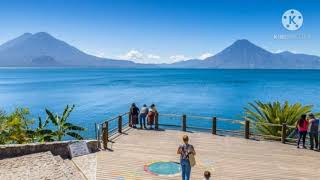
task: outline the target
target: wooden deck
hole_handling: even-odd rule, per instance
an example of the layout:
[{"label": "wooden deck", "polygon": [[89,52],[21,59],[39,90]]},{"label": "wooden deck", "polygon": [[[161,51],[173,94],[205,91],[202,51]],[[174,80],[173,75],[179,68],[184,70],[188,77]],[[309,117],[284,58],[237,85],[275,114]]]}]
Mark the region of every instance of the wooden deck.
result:
[{"label": "wooden deck", "polygon": [[302,149],[298,149],[294,146],[273,142],[248,140],[237,137],[228,137],[213,135],[209,133],[189,132],[185,132],[172,130],[156,131],[129,129],[126,133],[114,139],[114,143],[109,143],[109,147],[113,151],[102,151],[97,154],[97,180],[104,179],[127,180],[168,179],[181,179],[181,176],[169,177],[163,177],[151,175],[144,171],[144,164],[155,161],[179,161],[179,157],[176,153],[177,148],[181,141],[182,135],[187,134],[190,138],[190,143],[193,144],[197,153],[196,158],[197,164],[192,170],[192,180],[201,180],[204,170],[212,171],[213,179],[233,180],[234,179],[259,180],[263,179],[274,180],[289,180],[293,179],[298,180],[308,179],[313,180],[320,179],[320,152]]}]

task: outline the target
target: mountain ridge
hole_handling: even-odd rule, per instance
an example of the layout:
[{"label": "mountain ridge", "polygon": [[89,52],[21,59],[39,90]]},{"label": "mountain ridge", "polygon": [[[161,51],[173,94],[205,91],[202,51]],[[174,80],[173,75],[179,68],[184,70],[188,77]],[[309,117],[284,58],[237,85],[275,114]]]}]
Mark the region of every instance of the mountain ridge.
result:
[{"label": "mountain ridge", "polygon": [[242,69],[320,69],[320,57],[313,55],[302,54],[298,54],[287,51],[279,53],[273,53],[262,48],[245,39],[241,39],[236,41],[232,44],[220,52],[213,56],[207,58],[203,60],[197,60],[193,59],[184,61],[177,62],[172,64],[172,67],[179,68],[203,68]]},{"label": "mountain ridge", "polygon": [[0,66],[28,66],[76,66],[99,67],[120,67],[168,68],[206,68],[229,69],[320,69],[320,56],[294,53],[287,51],[279,53],[273,53],[260,47],[246,39],[241,39],[236,41],[215,55],[214,55],[203,60],[193,59],[167,64],[141,64],[128,60],[118,60],[98,57],[88,54],[65,42],[54,37],[46,32],[40,32],[32,34],[30,33],[25,33],[0,45]]},{"label": "mountain ridge", "polygon": [[[73,46],[67,43],[56,38],[45,32],[39,32],[34,34],[26,33],[12,40],[8,41],[0,46],[0,66],[35,66],[32,64],[32,60],[39,57],[46,56],[51,57],[57,61],[61,66],[97,66],[120,67],[126,67],[141,66],[141,64],[135,63],[131,61],[125,60],[117,60],[104,58],[100,58],[92,55],[87,54]],[[56,66],[56,63],[53,65]]]}]

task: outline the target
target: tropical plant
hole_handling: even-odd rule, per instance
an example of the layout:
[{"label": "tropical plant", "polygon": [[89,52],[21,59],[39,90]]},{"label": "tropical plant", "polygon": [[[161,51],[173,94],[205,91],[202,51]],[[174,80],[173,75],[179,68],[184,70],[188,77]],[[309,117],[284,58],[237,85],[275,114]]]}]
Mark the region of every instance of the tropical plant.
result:
[{"label": "tropical plant", "polygon": [[46,110],[48,117],[56,128],[54,132],[53,130],[53,138],[56,140],[61,141],[64,136],[70,136],[76,139],[81,140],[83,139],[83,137],[75,131],[83,131],[87,129],[77,126],[67,121],[70,114],[73,110],[75,106],[76,105],[73,105],[70,107],[67,105],[65,108],[63,113],[61,117],[57,114],[54,115],[52,112],[47,109]]},{"label": "tropical plant", "polygon": [[[256,124],[256,130],[264,135],[268,135],[280,137],[281,136],[282,126],[272,126],[271,124],[281,125],[285,123],[290,126],[295,125],[298,120],[302,114],[307,114],[311,112],[313,107],[312,105],[303,106],[299,103],[294,103],[296,104],[290,105],[287,100],[282,104],[278,101],[271,103],[263,103],[260,101],[256,101],[253,103],[248,103],[250,107],[245,107],[245,118],[250,121]],[[289,128],[287,132],[287,136],[292,133],[295,129]]]},{"label": "tropical plant", "polygon": [[32,141],[35,142],[50,142],[54,141],[54,134],[52,130],[51,129],[47,129],[47,125],[48,125],[50,121],[47,117],[44,123],[42,122],[42,118],[40,117],[38,117],[38,126],[37,128],[33,130],[29,130],[28,132],[32,138]]},{"label": "tropical plant", "polygon": [[28,132],[30,129],[30,125],[33,124],[33,120],[28,119],[28,117],[30,113],[28,109],[26,108],[16,108],[16,110],[12,113],[8,115],[7,115],[3,112],[0,113],[0,142],[1,144],[12,143],[17,143],[21,144],[31,142],[32,138],[31,138],[29,133]]},{"label": "tropical plant", "polygon": [[6,143],[7,127],[7,123],[5,113],[4,111],[0,110],[0,144],[4,144]]}]

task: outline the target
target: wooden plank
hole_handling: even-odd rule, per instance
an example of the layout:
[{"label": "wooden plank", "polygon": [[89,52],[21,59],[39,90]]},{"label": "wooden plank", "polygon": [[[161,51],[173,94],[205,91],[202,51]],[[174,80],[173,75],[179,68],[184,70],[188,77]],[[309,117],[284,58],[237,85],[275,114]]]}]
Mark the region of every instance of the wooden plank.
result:
[{"label": "wooden plank", "polygon": [[177,148],[182,142],[181,138],[185,134],[189,136],[190,143],[193,144],[197,153],[196,158],[197,164],[192,170],[192,175],[191,179],[201,179],[205,170],[211,171],[213,175],[213,179],[247,179],[245,180],[276,179],[294,180],[303,179],[319,179],[320,169],[320,157],[318,152],[302,149],[298,149],[294,146],[277,142],[260,141],[248,140],[240,137],[214,136],[210,133],[200,132],[187,132],[171,130],[157,131],[131,129],[115,139],[111,147],[113,151],[104,151],[98,152],[97,159],[97,180],[104,179],[121,179],[140,180],[181,179],[181,176],[170,177],[156,176],[146,173],[143,168],[146,163],[157,161],[179,161],[179,157],[176,153]]}]

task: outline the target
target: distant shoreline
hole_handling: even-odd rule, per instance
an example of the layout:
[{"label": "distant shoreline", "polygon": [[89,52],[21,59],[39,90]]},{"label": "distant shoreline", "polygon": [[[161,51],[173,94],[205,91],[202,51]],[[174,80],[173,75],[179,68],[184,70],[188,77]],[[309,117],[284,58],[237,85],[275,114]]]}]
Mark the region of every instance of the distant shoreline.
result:
[{"label": "distant shoreline", "polygon": [[109,66],[111,67],[103,66],[0,66],[0,69],[166,69],[189,70],[187,69],[192,70],[320,70],[320,68],[289,68],[285,69],[281,68],[271,68],[273,69],[267,68],[193,68],[187,67],[189,68],[177,67],[115,67]]}]

